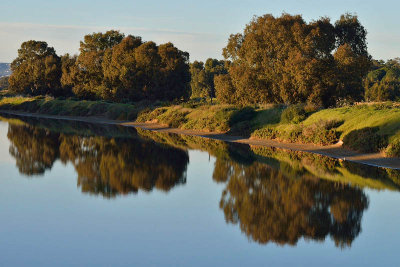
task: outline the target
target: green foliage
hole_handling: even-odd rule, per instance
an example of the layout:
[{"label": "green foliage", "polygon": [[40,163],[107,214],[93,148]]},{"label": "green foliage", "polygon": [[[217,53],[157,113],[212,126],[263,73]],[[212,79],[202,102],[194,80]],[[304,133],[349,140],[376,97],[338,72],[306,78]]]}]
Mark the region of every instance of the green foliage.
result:
[{"label": "green foliage", "polygon": [[351,149],[362,152],[378,152],[388,145],[387,137],[382,135],[378,134],[379,128],[377,127],[368,127],[352,131],[346,135],[343,139],[343,145]]},{"label": "green foliage", "polygon": [[229,119],[229,124],[232,125],[233,125],[240,122],[253,120],[256,115],[256,112],[253,107],[244,107],[234,112],[230,118]]},{"label": "green foliage", "polygon": [[264,139],[276,139],[289,142],[314,143],[312,144],[327,145],[332,144],[338,141],[339,133],[333,128],[336,128],[343,123],[342,121],[332,120],[321,120],[308,125],[293,123],[289,124],[284,127],[269,126],[259,129],[253,132],[252,136],[257,138]]},{"label": "green foliage", "polygon": [[0,77],[0,90],[7,90],[9,86],[9,77],[7,76],[3,76],[5,77]]},{"label": "green foliage", "polygon": [[74,94],[78,99],[95,100],[101,99],[116,102],[126,103],[132,101],[181,100],[189,97],[189,84],[190,80],[189,63],[189,54],[178,49],[171,43],[157,45],[153,42],[142,42],[141,37],[126,36],[118,31],[112,30],[104,33],[96,33],[85,35],[84,40],[80,42],[80,54],[76,56],[65,55],[60,58],[56,55],[55,50],[44,42],[32,41],[24,42],[19,50],[19,55],[11,65],[13,72],[10,78],[10,87],[14,93],[36,95],[70,96]]},{"label": "green foliage", "polygon": [[293,123],[297,124],[306,119],[307,114],[305,110],[305,105],[303,104],[294,104],[296,105],[291,105],[286,108],[282,113],[281,118],[282,123]]},{"label": "green foliage", "polygon": [[265,127],[260,129],[255,130],[252,134],[252,138],[253,137],[260,139],[275,139],[277,138],[279,134],[277,130],[274,127],[268,126]]},{"label": "green foliage", "polygon": [[208,97],[212,99],[216,96],[216,91],[214,82],[214,78],[218,75],[226,74],[227,72],[224,61],[210,58],[208,58],[205,63],[197,61],[195,61],[190,65],[191,83],[190,81],[191,89],[191,98],[206,98]]},{"label": "green foliage", "polygon": [[114,103],[109,103],[102,101],[88,101],[67,99],[67,100],[56,99],[49,97],[37,97],[33,98],[14,97],[10,98],[4,98],[0,100],[0,109],[7,110],[12,110],[43,114],[67,116],[78,116],[85,117],[87,116],[102,117],[115,120],[134,120],[139,112],[143,107],[139,105],[135,105]]},{"label": "green foliage", "polygon": [[235,103],[239,104],[243,101],[244,102],[248,101],[245,99],[237,99],[235,95],[236,91],[232,83],[232,80],[229,74],[223,74],[221,75],[217,75],[214,77],[214,81],[216,93],[216,97],[220,103],[230,104],[234,104]]},{"label": "green foliage", "polygon": [[385,150],[385,154],[390,157],[400,157],[400,138],[399,140],[398,138],[394,140],[390,142],[390,143]]},{"label": "green foliage", "polygon": [[302,143],[310,143],[322,145],[327,145],[332,144],[338,141],[339,135],[334,128],[343,123],[335,120],[329,121],[324,121],[322,120],[307,126],[302,129],[301,138]]},{"label": "green foliage", "polygon": [[246,27],[243,33],[231,35],[226,46],[223,50],[223,54],[226,60],[231,62],[228,69],[229,77],[220,78],[216,83],[217,95],[221,102],[238,104],[273,103],[301,103],[308,102],[323,106],[335,105],[337,99],[344,98],[354,101],[362,99],[363,95],[362,81],[370,66],[370,57],[367,52],[366,41],[366,32],[356,16],[345,14],[334,25],[325,17],[308,23],[299,15],[282,14],[279,18],[268,14],[253,19]]},{"label": "green foliage", "polygon": [[14,92],[19,94],[38,95],[48,94],[57,96],[61,94],[60,90],[61,64],[61,59],[57,56],[53,47],[49,47],[47,43],[42,41],[36,41],[30,40],[21,44],[21,47],[18,51],[18,56],[11,64],[12,73],[9,79],[9,89]]},{"label": "green foliage", "polygon": [[170,127],[174,128],[178,128],[187,122],[188,120],[185,116],[189,113],[187,112],[181,111],[172,109],[165,112],[158,116],[160,124],[161,123],[166,124]]},{"label": "green foliage", "polygon": [[365,99],[369,101],[398,101],[400,98],[400,59],[393,59],[395,60],[390,60],[385,63],[381,63],[376,69],[369,72],[364,82],[365,90]]}]

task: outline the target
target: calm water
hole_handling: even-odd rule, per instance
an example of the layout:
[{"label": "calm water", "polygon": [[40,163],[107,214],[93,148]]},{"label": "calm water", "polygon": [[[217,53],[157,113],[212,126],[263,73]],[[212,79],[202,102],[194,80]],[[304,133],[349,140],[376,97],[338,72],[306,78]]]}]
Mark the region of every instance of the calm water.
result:
[{"label": "calm water", "polygon": [[232,265],[237,266],[266,265],[317,266],[363,266],[367,265],[399,266],[400,224],[400,172],[342,162],[315,155],[273,149],[235,145],[193,137],[156,133],[128,128],[46,120],[4,119],[0,124],[0,266],[82,266],[93,265],[116,266],[124,265],[211,266]]}]

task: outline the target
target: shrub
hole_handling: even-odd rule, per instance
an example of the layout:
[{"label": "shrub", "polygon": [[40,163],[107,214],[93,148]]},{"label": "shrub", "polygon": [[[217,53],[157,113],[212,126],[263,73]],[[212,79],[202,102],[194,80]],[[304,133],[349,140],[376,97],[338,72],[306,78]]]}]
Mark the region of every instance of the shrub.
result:
[{"label": "shrub", "polygon": [[251,107],[244,107],[244,108],[234,111],[230,118],[229,119],[229,125],[232,126],[240,122],[249,121],[253,119],[256,115],[256,111]]},{"label": "shrub", "polygon": [[400,155],[400,139],[398,139],[390,143],[387,147],[385,151],[386,156],[393,157],[399,157]]},{"label": "shrub", "polygon": [[145,122],[150,121],[155,119],[159,119],[159,115],[160,116],[166,112],[168,110],[165,108],[158,108],[153,110],[149,108],[143,108],[145,109],[141,110],[137,116],[137,122]]},{"label": "shrub", "polygon": [[321,120],[309,125],[304,127],[300,124],[292,124],[284,129],[280,129],[278,130],[270,126],[262,129],[256,130],[253,134],[254,137],[264,139],[274,139],[276,138],[291,142],[313,143],[315,144],[326,145],[334,143],[338,141],[338,134],[334,128],[339,126],[343,121],[331,120]]},{"label": "shrub", "polygon": [[264,139],[274,139],[278,136],[277,131],[273,128],[268,126],[261,129],[254,131],[252,136],[257,138]]},{"label": "shrub", "polygon": [[306,119],[307,115],[304,104],[298,104],[289,106],[282,112],[281,117],[281,121],[284,123],[293,123],[297,124]]},{"label": "shrub", "polygon": [[338,141],[338,133],[333,129],[342,123],[341,121],[331,120],[321,120],[303,128],[302,132],[301,141],[307,143],[311,143],[323,145],[327,145],[332,144]]},{"label": "shrub", "polygon": [[387,145],[387,138],[384,136],[378,134],[379,128],[377,127],[366,127],[366,128],[355,130],[346,135],[343,140],[343,144],[344,146],[356,151],[369,153],[370,152],[378,152]]},{"label": "shrub", "polygon": [[286,141],[293,142],[301,141],[302,130],[301,126],[300,126],[296,124],[292,124],[294,125],[291,125],[281,134],[282,135],[277,137]]},{"label": "shrub", "polygon": [[183,112],[176,110],[171,110],[171,111],[163,113],[159,118],[161,123],[167,124],[170,127],[174,128],[178,128],[182,125],[186,123],[188,121],[186,117],[186,114],[187,116],[188,112]]}]

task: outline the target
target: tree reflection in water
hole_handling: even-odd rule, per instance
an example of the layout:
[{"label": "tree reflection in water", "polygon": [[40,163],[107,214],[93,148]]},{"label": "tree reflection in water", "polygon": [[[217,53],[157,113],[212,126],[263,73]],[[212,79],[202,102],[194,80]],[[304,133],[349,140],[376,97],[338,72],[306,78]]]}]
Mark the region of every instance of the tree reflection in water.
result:
[{"label": "tree reflection in water", "polygon": [[213,178],[218,182],[227,182],[221,198],[220,207],[224,212],[227,223],[239,224],[242,231],[251,239],[262,244],[272,242],[282,245],[286,244],[295,245],[302,236],[306,239],[323,240],[329,235],[334,239],[336,245],[341,247],[350,246],[353,240],[357,237],[361,230],[361,221],[363,212],[368,206],[368,199],[362,190],[351,186],[332,182],[307,175],[294,177],[289,177],[282,172],[267,165],[256,162],[250,165],[244,165],[225,160],[221,161],[216,160]]},{"label": "tree reflection in water", "polygon": [[118,194],[124,194],[133,193],[139,190],[150,191],[154,188],[164,191],[168,191],[176,185],[186,182],[186,170],[189,159],[187,151],[149,141],[145,141],[139,138],[110,138],[99,136],[86,136],[70,135],[53,133],[47,130],[26,125],[17,125],[9,124],[8,137],[11,143],[10,154],[16,158],[16,163],[21,173],[28,175],[43,174],[46,169],[50,169],[58,158],[64,163],[72,163],[78,175],[78,184],[84,192],[102,195],[106,197],[112,197]]},{"label": "tree reflection in water", "polygon": [[59,156],[59,145],[58,134],[52,133],[49,131],[33,127],[16,125],[9,124],[8,132],[7,136],[11,144],[9,150],[10,154],[16,159],[16,164],[20,172],[28,176],[40,174],[44,173],[46,169],[51,169],[55,161]]},{"label": "tree reflection in water", "polygon": [[[9,124],[8,137],[11,143],[10,154],[16,158],[16,163],[21,173],[28,175],[43,174],[59,158],[64,164],[72,163],[78,175],[78,185],[83,192],[110,197],[122,194],[134,193],[140,190],[149,191],[154,188],[167,192],[177,185],[186,182],[186,169],[189,161],[188,154],[184,147],[200,147],[216,156],[213,177],[213,181],[226,184],[219,203],[227,223],[238,224],[243,232],[252,240],[262,244],[272,242],[282,245],[296,245],[299,239],[303,238],[311,240],[322,241],[329,235],[335,242],[336,246],[343,247],[350,246],[361,230],[361,221],[363,213],[368,207],[368,199],[362,190],[345,182],[346,178],[339,175],[341,182],[321,179],[319,174],[334,178],[342,168],[358,170],[353,164],[349,168],[332,159],[317,156],[279,151],[263,148],[261,152],[248,146],[229,144],[218,141],[186,136],[166,135],[138,131],[146,138],[139,138],[133,128],[127,134],[108,126],[100,131],[113,134],[99,134],[95,126],[80,127],[73,129],[77,134],[56,133],[47,129],[55,127],[37,127],[26,124],[19,125]],[[388,179],[386,172],[379,170],[376,176],[385,176],[378,188],[398,189],[396,179]],[[261,153],[265,155],[261,157],[262,163],[256,161]],[[86,134],[82,129],[90,129],[91,134]],[[156,143],[153,139],[163,141],[164,144]],[[394,178],[398,177],[397,173],[391,174]]]}]

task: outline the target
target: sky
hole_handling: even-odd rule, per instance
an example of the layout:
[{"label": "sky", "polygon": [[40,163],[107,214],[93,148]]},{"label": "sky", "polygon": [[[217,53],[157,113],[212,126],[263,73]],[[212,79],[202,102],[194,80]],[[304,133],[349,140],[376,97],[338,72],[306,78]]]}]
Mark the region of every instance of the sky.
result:
[{"label": "sky", "polygon": [[159,44],[171,41],[180,49],[190,53],[190,60],[204,60],[210,57],[222,59],[222,48],[226,45],[229,34],[242,32],[246,24],[255,16],[266,14],[272,14],[277,17],[283,12],[291,14],[301,14],[307,22],[322,16],[329,16],[334,23],[344,12],[356,13],[368,32],[367,38],[369,51],[373,58],[386,60],[391,58],[400,57],[400,0],[375,1],[341,0],[332,1],[300,0],[204,0],[198,1],[184,0],[171,0],[167,1],[157,0],[138,1],[134,0],[99,0],[95,1],[79,0],[60,1],[56,0],[0,0],[0,62],[11,62],[17,55],[17,51],[23,41],[31,39],[45,41],[56,50],[59,55],[66,53],[74,54],[78,53],[79,43],[85,34],[113,29],[117,29],[126,34],[141,36],[143,40],[148,41],[152,40]]}]

